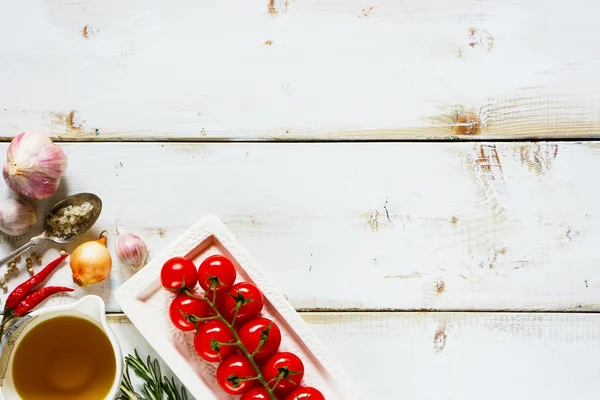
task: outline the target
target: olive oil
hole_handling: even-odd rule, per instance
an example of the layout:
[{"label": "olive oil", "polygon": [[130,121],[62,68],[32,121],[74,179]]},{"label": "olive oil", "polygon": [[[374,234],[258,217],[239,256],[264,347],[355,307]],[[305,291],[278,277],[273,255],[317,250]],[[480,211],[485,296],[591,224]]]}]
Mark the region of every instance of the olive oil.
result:
[{"label": "olive oil", "polygon": [[111,343],[103,331],[94,323],[86,319],[67,316],[49,319],[36,326],[24,336],[15,351],[12,372],[15,388],[21,398],[27,400],[103,400],[111,389],[116,373],[116,361]]}]

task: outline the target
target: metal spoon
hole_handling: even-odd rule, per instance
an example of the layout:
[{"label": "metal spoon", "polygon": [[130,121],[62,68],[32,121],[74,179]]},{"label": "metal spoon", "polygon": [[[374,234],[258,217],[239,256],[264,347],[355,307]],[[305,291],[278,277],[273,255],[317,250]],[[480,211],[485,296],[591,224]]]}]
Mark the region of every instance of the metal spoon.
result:
[{"label": "metal spoon", "polygon": [[[30,241],[0,260],[0,267],[4,265],[13,259],[30,249],[37,246],[46,240],[50,240],[56,243],[63,244],[74,241],[91,228],[97,220],[101,212],[102,207],[102,203],[100,198],[94,194],[88,193],[79,193],[68,197],[57,203],[46,213],[44,224],[44,233],[32,238]],[[81,221],[79,226],[78,233],[64,237],[60,237],[53,234],[53,231],[49,224],[50,218],[62,208],[71,205],[80,205],[88,201],[93,207],[90,213],[90,217]]]}]

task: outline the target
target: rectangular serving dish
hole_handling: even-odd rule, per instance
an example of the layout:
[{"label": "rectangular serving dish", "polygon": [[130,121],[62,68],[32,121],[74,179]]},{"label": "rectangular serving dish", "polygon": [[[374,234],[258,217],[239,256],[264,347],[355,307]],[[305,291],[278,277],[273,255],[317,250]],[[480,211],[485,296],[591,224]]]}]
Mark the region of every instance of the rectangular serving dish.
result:
[{"label": "rectangular serving dish", "polygon": [[262,314],[276,322],[282,331],[281,351],[292,351],[301,358],[305,366],[305,374],[302,384],[318,388],[328,400],[350,400],[359,399],[358,391],[339,365],[328,353],[320,341],[283,295],[266,280],[255,262],[221,221],[217,217],[209,216],[204,218],[190,228],[177,240],[171,244],[118,289],[115,294],[116,300],[130,320],[196,399],[201,400],[215,399],[234,400],[240,397],[226,394],[218,385],[215,378],[217,364],[204,361],[195,352],[193,346],[193,332],[182,332],[173,327],[168,316],[168,309],[173,295],[162,288],[160,281],[160,271],[165,261],[174,256],[184,256],[194,261],[197,266],[207,257],[214,254],[223,254],[233,261],[238,273],[237,280],[254,283],[264,294],[265,304]]}]

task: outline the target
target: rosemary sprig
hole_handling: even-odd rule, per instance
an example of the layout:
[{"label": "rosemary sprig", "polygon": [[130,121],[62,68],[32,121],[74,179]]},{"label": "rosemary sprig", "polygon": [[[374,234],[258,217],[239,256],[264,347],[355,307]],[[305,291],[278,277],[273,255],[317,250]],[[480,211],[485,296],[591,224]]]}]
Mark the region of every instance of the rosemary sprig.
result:
[{"label": "rosemary sprig", "polygon": [[184,400],[188,400],[187,393],[182,385],[179,393],[173,377],[172,376],[170,381],[166,376],[162,379],[164,380],[163,384],[165,393],[167,394],[167,399]]},{"label": "rosemary sprig", "polygon": [[[125,357],[125,370],[120,388],[121,393],[117,400],[163,400],[166,394],[166,400],[188,400],[187,393],[183,385],[179,391],[173,377],[169,378],[162,375],[158,360],[152,360],[149,355],[145,364],[135,348],[134,352],[135,356],[130,354]],[[144,381],[141,393],[137,392],[131,381],[129,370],[131,370]]]},{"label": "rosemary sprig", "polygon": [[120,400],[141,400],[141,397],[137,394],[133,385],[130,378],[128,366],[127,368],[126,366],[125,371],[120,388],[121,393],[117,399]]}]

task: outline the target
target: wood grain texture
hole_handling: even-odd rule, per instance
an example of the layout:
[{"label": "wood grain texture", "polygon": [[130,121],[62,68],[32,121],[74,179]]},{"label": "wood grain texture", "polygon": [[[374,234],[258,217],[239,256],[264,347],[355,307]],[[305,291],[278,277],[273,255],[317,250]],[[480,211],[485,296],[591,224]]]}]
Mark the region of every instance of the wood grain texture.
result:
[{"label": "wood grain texture", "polygon": [[[64,145],[70,161],[67,177],[55,197],[38,205],[39,214],[67,193],[86,191],[97,193],[104,201],[103,213],[89,239],[104,229],[109,230],[109,246],[114,249],[116,238],[115,226],[139,235],[148,243],[151,258],[207,213],[219,216],[255,259],[275,286],[299,309],[557,310],[600,310],[600,254],[596,252],[600,211],[600,193],[590,176],[600,167],[600,150],[594,143],[435,143],[228,144],[112,144],[82,143]],[[133,273],[115,258],[111,279],[74,294],[96,293],[107,301],[109,311],[118,311],[110,291]],[[71,282],[67,266],[55,275],[52,282]],[[5,252],[20,242],[5,239],[0,248]],[[8,197],[6,186],[0,185],[1,196]]]},{"label": "wood grain texture", "polygon": [[[471,313],[304,313],[302,316],[357,383],[366,399],[447,400],[511,399],[520,400],[538,399],[559,400],[574,398],[582,400],[595,399],[600,388],[600,372],[596,366],[600,351],[600,315],[581,314]],[[139,346],[144,354],[150,351],[143,339],[125,318],[111,316],[113,327],[126,354]]]},{"label": "wood grain texture", "polygon": [[181,1],[169,4],[162,1],[38,0],[25,3],[5,2],[0,5],[0,36],[11,39],[0,41],[0,138],[5,139],[25,130],[46,131],[66,140],[154,140],[158,139],[221,140],[457,139],[502,138],[540,138],[597,137],[599,133],[600,95],[593,83],[600,79],[598,29],[595,6],[584,0],[529,1],[315,0],[289,2],[285,0]]}]

